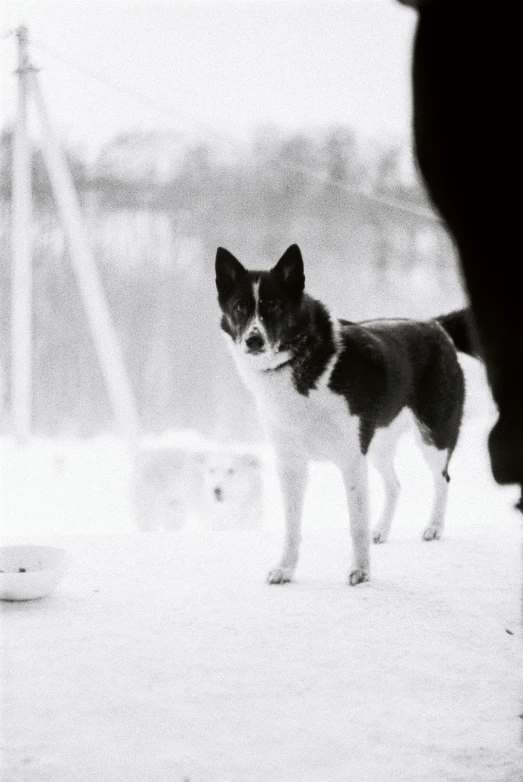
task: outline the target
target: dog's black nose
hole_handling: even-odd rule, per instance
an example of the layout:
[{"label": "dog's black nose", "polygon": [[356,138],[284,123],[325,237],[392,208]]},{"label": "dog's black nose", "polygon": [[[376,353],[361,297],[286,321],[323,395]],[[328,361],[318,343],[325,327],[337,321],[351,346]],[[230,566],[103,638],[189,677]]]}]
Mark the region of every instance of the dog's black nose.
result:
[{"label": "dog's black nose", "polygon": [[262,335],[258,332],[253,332],[246,340],[246,345],[249,351],[253,352],[257,352],[261,351],[264,345],[264,340]]},{"label": "dog's black nose", "polygon": [[221,488],[219,487],[215,487],[214,490],[214,495],[216,500],[220,502],[221,501],[223,497],[223,493]]}]

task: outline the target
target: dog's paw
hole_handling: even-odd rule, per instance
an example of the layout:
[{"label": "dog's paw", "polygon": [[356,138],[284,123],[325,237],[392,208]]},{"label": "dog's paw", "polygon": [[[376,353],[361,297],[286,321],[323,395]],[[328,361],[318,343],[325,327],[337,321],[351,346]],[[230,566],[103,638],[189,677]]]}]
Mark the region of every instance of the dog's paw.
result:
[{"label": "dog's paw", "polygon": [[350,572],[348,579],[348,583],[351,585],[356,585],[364,582],[369,581],[370,576],[367,570],[362,568],[356,568]]},{"label": "dog's paw", "polygon": [[268,575],[267,580],[268,584],[279,584],[288,583],[292,581],[293,572],[291,568],[277,567],[271,570]]},{"label": "dog's paw", "polygon": [[375,544],[385,543],[388,538],[388,532],[383,531],[379,528],[375,528],[372,532],[372,539]]},{"label": "dog's paw", "polygon": [[439,540],[442,534],[442,528],[436,525],[430,524],[424,531],[422,535],[422,540],[426,541]]}]

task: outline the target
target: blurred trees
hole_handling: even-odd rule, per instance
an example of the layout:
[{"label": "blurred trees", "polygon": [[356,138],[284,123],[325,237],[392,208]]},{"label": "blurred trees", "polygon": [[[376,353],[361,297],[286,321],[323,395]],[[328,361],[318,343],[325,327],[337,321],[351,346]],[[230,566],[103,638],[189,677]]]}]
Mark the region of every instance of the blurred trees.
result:
[{"label": "blurred trees", "polygon": [[[286,135],[273,128],[261,129],[249,145],[221,147],[212,142],[187,143],[175,133],[138,133],[122,135],[106,146],[90,169],[76,153],[68,156],[113,316],[122,341],[145,429],[158,431],[170,427],[194,427],[211,436],[257,439],[260,434],[252,403],[238,380],[222,341],[214,282],[214,257],[217,245],[226,246],[250,267],[269,268],[292,241],[300,244],[305,257],[308,289],[350,319],[390,315],[424,317],[461,304],[462,296],[447,235],[434,221],[394,204],[429,208],[423,191],[408,165],[409,157],[398,146],[364,146],[347,127],[333,127],[323,133]],[[48,434],[92,434],[110,427],[112,416],[54,205],[40,151],[36,147],[32,153],[34,213],[34,430]],[[7,128],[0,136],[0,296],[0,367],[9,368],[10,210],[11,132]],[[9,396],[9,371],[0,391]],[[10,428],[7,416],[0,423],[5,432]]]}]

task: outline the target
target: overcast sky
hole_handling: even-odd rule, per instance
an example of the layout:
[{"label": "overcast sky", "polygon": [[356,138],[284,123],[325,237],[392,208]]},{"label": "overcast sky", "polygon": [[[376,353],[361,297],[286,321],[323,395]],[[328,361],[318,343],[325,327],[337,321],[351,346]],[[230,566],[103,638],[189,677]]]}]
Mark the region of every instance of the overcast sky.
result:
[{"label": "overcast sky", "polygon": [[[33,62],[42,69],[40,76],[52,120],[68,140],[90,152],[120,131],[133,128],[186,130],[208,128],[225,136],[245,138],[257,126],[273,122],[288,130],[343,122],[371,137],[387,135],[408,138],[410,131],[410,62],[415,13],[392,0],[346,0],[338,2],[251,1],[199,0],[192,2],[130,2],[122,0],[93,0],[88,3],[77,0],[3,0],[0,13],[2,35],[25,19],[35,45],[31,49]],[[16,53],[15,38],[0,40],[1,122],[9,121],[14,114]]]}]

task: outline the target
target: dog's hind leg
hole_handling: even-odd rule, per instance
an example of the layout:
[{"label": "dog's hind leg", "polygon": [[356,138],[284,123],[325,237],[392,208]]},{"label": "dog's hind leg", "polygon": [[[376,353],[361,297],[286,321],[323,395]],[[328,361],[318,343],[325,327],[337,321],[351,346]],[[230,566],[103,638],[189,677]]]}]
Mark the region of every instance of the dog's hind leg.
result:
[{"label": "dog's hind leg", "polygon": [[430,520],[428,525],[424,530],[422,536],[423,540],[429,541],[441,538],[444,525],[448,493],[448,483],[450,479],[447,470],[450,454],[448,449],[439,449],[425,442],[421,442],[420,445],[424,458],[432,473],[434,484],[434,494],[433,505]]},{"label": "dog's hind leg", "polygon": [[387,541],[391,527],[400,492],[400,484],[394,467],[393,454],[380,454],[375,455],[372,460],[374,465],[380,474],[384,482],[385,498],[384,506],[380,517],[372,532],[373,543],[383,543]]},{"label": "dog's hind leg", "polygon": [[400,484],[396,474],[394,463],[394,456],[400,438],[410,425],[410,419],[408,414],[400,413],[389,426],[376,432],[372,441],[369,452],[372,463],[380,474],[384,482],[385,500],[384,506],[379,520],[375,526],[372,535],[374,543],[386,543],[390,531],[400,492]]}]

